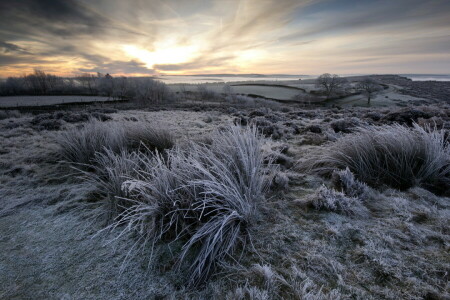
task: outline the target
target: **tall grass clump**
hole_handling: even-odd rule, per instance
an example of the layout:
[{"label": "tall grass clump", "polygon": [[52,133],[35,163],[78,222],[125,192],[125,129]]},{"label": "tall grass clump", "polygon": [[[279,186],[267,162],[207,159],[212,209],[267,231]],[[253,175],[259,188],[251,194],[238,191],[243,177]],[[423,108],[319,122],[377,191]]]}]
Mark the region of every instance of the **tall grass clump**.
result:
[{"label": "tall grass clump", "polygon": [[125,211],[115,226],[126,224],[125,230],[131,230],[141,233],[142,241],[154,243],[163,240],[181,241],[183,245],[178,254],[177,268],[189,272],[188,284],[195,287],[208,279],[215,267],[232,254],[238,245],[243,245],[249,237],[249,229],[267,192],[275,166],[268,162],[261,149],[262,139],[254,128],[233,126],[223,132],[214,132],[211,145],[193,143],[169,150],[164,157],[156,153],[152,159],[142,160],[146,171],[141,172],[139,178],[129,180],[125,184],[135,204]]},{"label": "tall grass clump", "polygon": [[114,122],[102,122],[92,119],[81,128],[73,128],[60,134],[56,142],[59,144],[61,156],[65,161],[88,165],[93,162],[96,153],[104,151],[105,148],[117,153],[121,151],[125,148],[126,142],[125,130],[121,124]]},{"label": "tall grass clump", "polygon": [[110,149],[104,149],[104,151],[96,153],[89,171],[83,171],[83,178],[97,187],[97,191],[103,198],[101,202],[103,204],[100,209],[100,214],[106,216],[106,221],[112,221],[121,213],[133,204],[127,199],[129,195],[123,187],[124,182],[136,177],[141,169],[141,163],[142,155],[137,152],[130,152],[123,150],[117,154]]},{"label": "tall grass clump", "polygon": [[415,186],[421,186],[435,192],[446,192],[450,187],[450,147],[443,131],[433,130],[429,128],[422,128],[415,124],[412,128],[405,127],[398,125],[373,126],[359,129],[356,133],[341,138],[329,147],[326,152],[314,158],[313,168],[321,173],[330,175],[334,170],[339,169],[343,170],[347,168],[360,180],[374,187],[385,185],[400,189],[405,189]]},{"label": "tall grass clump", "polygon": [[134,149],[157,151],[162,152],[167,149],[172,148],[175,144],[176,139],[172,133],[168,129],[152,127],[147,124],[148,123],[138,122],[126,127],[126,134],[128,142],[128,147]]},{"label": "tall grass clump", "polygon": [[142,122],[133,122],[129,124],[116,122],[103,122],[92,119],[81,128],[74,128],[64,132],[58,137],[57,142],[60,147],[60,153],[64,161],[85,165],[89,165],[99,163],[95,158],[97,153],[105,153],[105,150],[109,150],[116,154],[126,150],[127,151],[139,150],[144,152],[157,150],[161,152],[174,146],[175,142],[174,136],[167,130],[153,127],[150,123]]}]

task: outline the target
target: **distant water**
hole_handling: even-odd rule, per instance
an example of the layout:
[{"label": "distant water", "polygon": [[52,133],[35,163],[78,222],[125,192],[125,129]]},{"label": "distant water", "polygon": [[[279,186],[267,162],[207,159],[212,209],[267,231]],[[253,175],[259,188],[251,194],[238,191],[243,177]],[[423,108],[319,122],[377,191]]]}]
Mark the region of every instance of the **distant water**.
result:
[{"label": "distant water", "polygon": [[403,76],[409,78],[414,81],[450,81],[450,74],[400,74],[398,75]]},{"label": "distant water", "polygon": [[233,75],[190,75],[182,76],[170,75],[158,76],[158,80],[162,80],[164,82],[168,84],[184,83],[189,84],[211,83],[216,82],[226,82],[249,81],[280,81],[293,80],[306,79],[317,78],[317,76],[305,75],[285,75],[281,74],[273,75]]},{"label": "distant water", "polygon": [[[158,79],[163,81],[168,84],[184,83],[189,84],[211,83],[218,82],[255,81],[277,81],[314,79],[318,77],[318,75],[286,75],[282,74],[270,75],[246,74],[238,74],[234,75],[230,74],[218,74],[214,75],[166,75],[158,76]],[[407,77],[414,81],[450,81],[450,74],[398,74],[401,76]],[[343,74],[340,76],[364,76],[361,74]]]}]

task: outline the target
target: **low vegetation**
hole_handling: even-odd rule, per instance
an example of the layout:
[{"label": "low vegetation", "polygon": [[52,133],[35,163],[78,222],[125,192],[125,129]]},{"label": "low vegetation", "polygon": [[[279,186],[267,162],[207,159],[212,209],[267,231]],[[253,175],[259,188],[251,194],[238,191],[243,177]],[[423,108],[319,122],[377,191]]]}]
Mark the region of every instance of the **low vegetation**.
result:
[{"label": "low vegetation", "polygon": [[139,153],[122,150],[117,153],[110,149],[106,148],[101,152],[97,152],[92,160],[89,171],[82,171],[82,177],[88,182],[94,185],[102,198],[101,202],[102,204],[98,212],[99,219],[102,219],[109,223],[113,222],[117,216],[132,205],[132,202],[126,199],[130,196],[126,190],[122,188],[125,181],[136,177],[140,166],[140,162],[141,158]]},{"label": "low vegetation", "polygon": [[60,134],[57,141],[60,147],[60,153],[63,160],[69,162],[88,166],[97,161],[96,155],[99,153],[105,153],[108,151],[115,153],[140,148],[142,151],[147,150],[155,150],[162,151],[175,145],[174,138],[167,130],[151,127],[147,122],[131,122],[127,123],[115,122],[102,122],[95,119],[91,119],[81,128],[76,127]]},{"label": "low vegetation", "polygon": [[[64,133],[59,141],[64,158],[73,162],[90,164],[90,170],[84,172],[84,177],[96,186],[103,195],[106,202],[108,219],[116,218],[112,227],[126,225],[125,230],[140,234],[142,243],[154,243],[168,238],[184,241],[178,260],[177,268],[183,268],[187,263],[189,271],[189,285],[196,286],[205,282],[210,276],[217,264],[232,255],[238,244],[244,244],[249,234],[248,230],[257,214],[258,208],[264,201],[264,195],[268,191],[275,168],[270,159],[264,156],[262,149],[262,140],[255,127],[241,128],[237,126],[230,127],[223,131],[212,134],[208,144],[190,142],[161,154],[160,151],[173,147],[174,141],[167,132],[150,130],[142,125],[125,128],[115,123],[102,123],[92,120],[82,129],[72,130]],[[127,140],[132,141],[132,145],[141,144],[143,152],[127,152]]]},{"label": "low vegetation", "polygon": [[[8,111],[0,115],[2,146],[0,153],[0,200],[11,206],[1,211],[0,223],[2,267],[0,271],[0,294],[7,298],[25,298],[32,294],[39,298],[60,298],[68,295],[76,298],[117,299],[127,298],[150,299],[435,299],[448,296],[448,239],[450,164],[449,131],[450,109],[447,105],[411,106],[403,109],[381,108],[360,108],[300,109],[298,105],[263,107],[266,101],[236,94],[231,86],[213,103],[176,106],[135,110],[79,109],[38,113]],[[64,164],[56,163],[53,154],[59,149]],[[79,177],[63,176],[75,168]],[[16,255],[20,249],[27,249],[28,256]]]},{"label": "low vegetation", "polygon": [[349,168],[358,179],[374,187],[385,185],[400,189],[405,189],[415,186],[420,186],[438,192],[448,191],[450,187],[450,146],[445,136],[445,132],[429,128],[425,129],[416,125],[411,128],[398,125],[385,125],[360,128],[356,133],[340,138],[326,150],[324,154],[320,155],[314,163],[314,168],[321,173],[330,174],[335,170]]}]

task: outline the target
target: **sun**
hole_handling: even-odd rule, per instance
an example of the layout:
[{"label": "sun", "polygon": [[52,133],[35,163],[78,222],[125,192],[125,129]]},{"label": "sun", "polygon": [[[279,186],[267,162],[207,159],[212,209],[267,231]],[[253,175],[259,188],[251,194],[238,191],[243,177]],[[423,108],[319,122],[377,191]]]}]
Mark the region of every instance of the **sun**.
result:
[{"label": "sun", "polygon": [[163,43],[155,46],[156,51],[150,51],[140,47],[132,45],[124,45],[123,49],[126,55],[132,59],[136,59],[146,64],[146,68],[154,68],[155,65],[166,64],[176,64],[185,63],[191,61],[195,57],[198,52],[198,47],[192,46],[181,46],[167,43]]}]

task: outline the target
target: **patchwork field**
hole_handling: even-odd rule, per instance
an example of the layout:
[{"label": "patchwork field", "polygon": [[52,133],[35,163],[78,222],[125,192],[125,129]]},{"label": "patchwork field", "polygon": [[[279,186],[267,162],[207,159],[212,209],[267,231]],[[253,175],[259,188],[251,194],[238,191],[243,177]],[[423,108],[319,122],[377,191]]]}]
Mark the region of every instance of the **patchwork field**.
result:
[{"label": "patchwork field", "polygon": [[[259,81],[255,82],[247,82],[231,83],[232,91],[238,94],[249,95],[253,95],[260,96],[264,98],[279,100],[290,100],[294,97],[300,93],[303,93],[303,91],[298,89],[292,88],[289,86],[276,86],[270,82]],[[174,85],[169,85],[173,90],[178,92],[182,91],[197,92],[199,86],[190,84],[188,85],[172,84]],[[208,83],[201,85],[216,93],[223,93],[224,89],[225,83]]]}]

